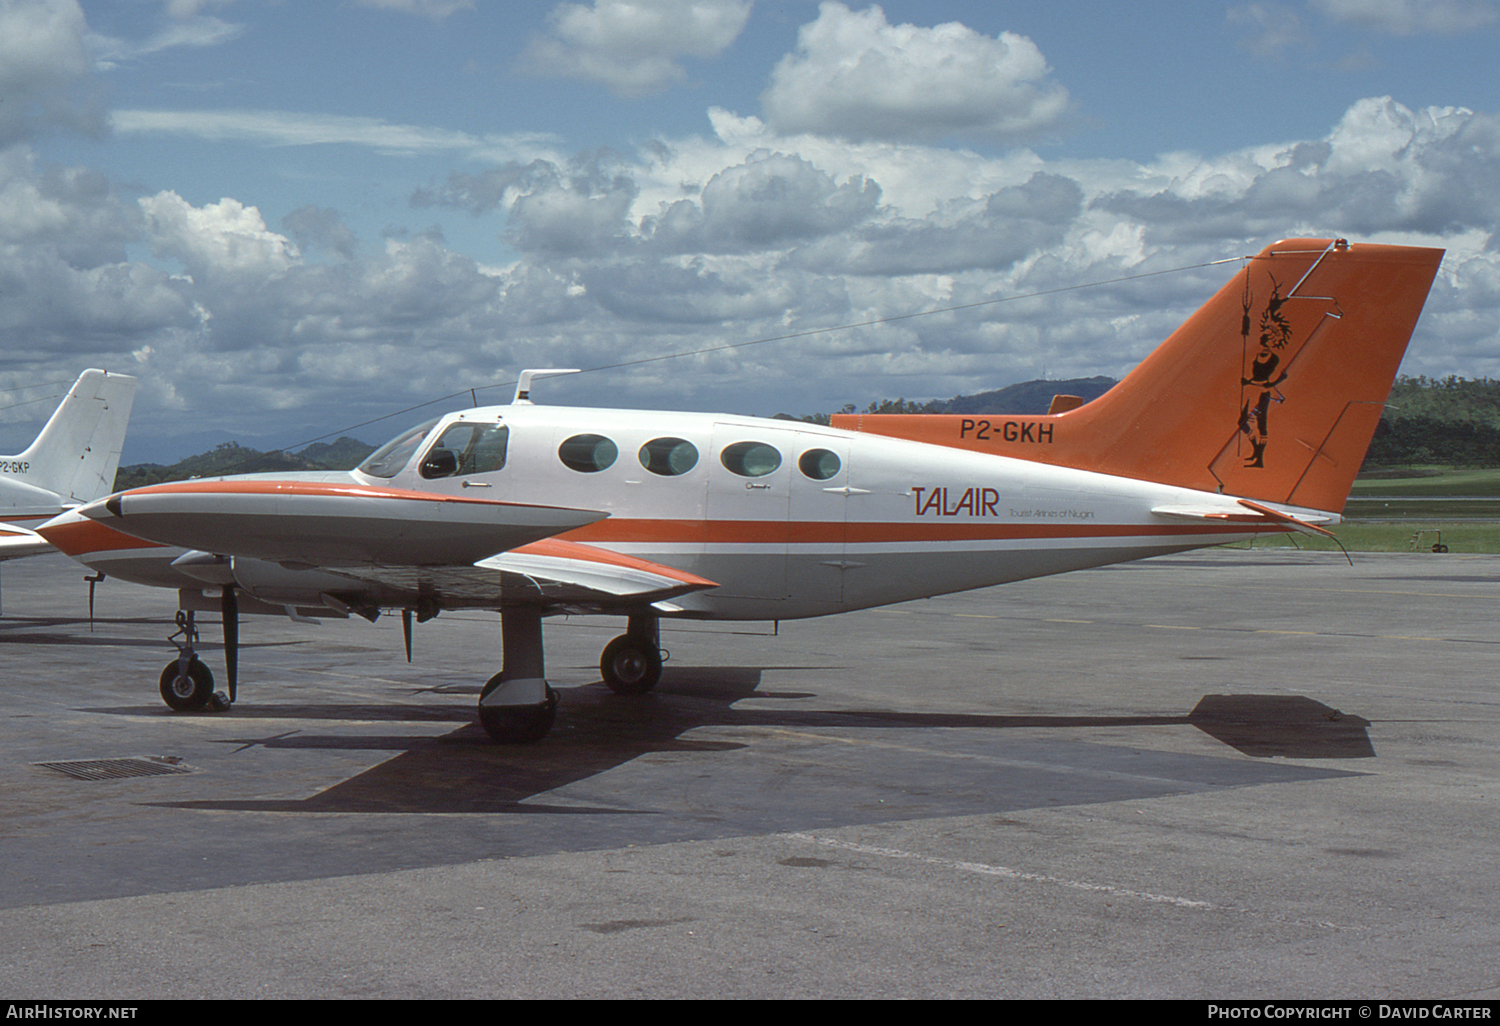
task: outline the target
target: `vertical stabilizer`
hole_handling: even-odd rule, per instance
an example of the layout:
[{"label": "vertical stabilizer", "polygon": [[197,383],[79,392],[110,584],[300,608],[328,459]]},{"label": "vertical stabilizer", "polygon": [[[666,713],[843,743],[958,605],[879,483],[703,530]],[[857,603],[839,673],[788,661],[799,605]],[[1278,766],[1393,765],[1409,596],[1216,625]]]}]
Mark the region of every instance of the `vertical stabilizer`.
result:
[{"label": "vertical stabilizer", "polygon": [[95,369],[84,370],[33,443],[22,454],[3,458],[8,464],[24,468],[17,482],[57,494],[60,503],[87,502],[111,493],[135,394],[136,378]]},{"label": "vertical stabilizer", "polygon": [[1331,512],[1341,511],[1364,456],[1443,255],[1440,249],[1346,243],[1342,240],[1293,239],[1267,247],[1120,383],[1092,403],[1043,416],[840,416],[835,426]]}]

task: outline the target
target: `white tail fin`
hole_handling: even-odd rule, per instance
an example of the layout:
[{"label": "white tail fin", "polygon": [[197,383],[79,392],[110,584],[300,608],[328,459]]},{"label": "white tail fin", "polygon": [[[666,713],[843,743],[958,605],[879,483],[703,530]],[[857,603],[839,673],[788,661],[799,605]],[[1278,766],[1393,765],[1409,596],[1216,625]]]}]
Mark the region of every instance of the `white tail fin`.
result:
[{"label": "white tail fin", "polygon": [[34,441],[22,454],[0,457],[7,468],[4,481],[12,485],[23,485],[55,494],[60,505],[88,502],[111,493],[136,389],[135,377],[91,369],[82,373]]}]

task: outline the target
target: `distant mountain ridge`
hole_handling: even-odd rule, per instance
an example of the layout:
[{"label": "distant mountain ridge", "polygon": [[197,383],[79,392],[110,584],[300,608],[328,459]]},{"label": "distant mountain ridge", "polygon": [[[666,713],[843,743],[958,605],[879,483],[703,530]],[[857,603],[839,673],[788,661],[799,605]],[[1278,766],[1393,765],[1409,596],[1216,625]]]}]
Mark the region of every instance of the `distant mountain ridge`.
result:
[{"label": "distant mountain ridge", "polygon": [[[922,403],[901,398],[874,401],[862,412],[851,403],[839,412],[847,414],[860,412],[874,414],[982,414],[1038,415],[1047,413],[1054,395],[1076,395],[1086,403],[1102,395],[1118,381],[1105,375],[1087,378],[1056,380],[1042,379],[1018,383],[999,389],[971,395],[960,395],[948,400],[935,400]],[[822,423],[828,423],[828,415],[815,415],[812,419]]]},{"label": "distant mountain ridge", "polygon": [[1036,380],[1014,384],[1001,389],[965,396],[958,396],[947,402],[939,412],[953,414],[992,414],[1037,415],[1046,413],[1055,395],[1077,396],[1087,402],[1099,397],[1116,384],[1117,380],[1104,375],[1087,378],[1060,380]]},{"label": "distant mountain ridge", "polygon": [[332,443],[314,443],[295,453],[274,450],[262,451],[242,446],[233,441],[220,444],[208,452],[189,457],[171,465],[148,463],[120,467],[114,485],[116,491],[169,481],[234,474],[321,470],[347,470],[356,466],[376,447],[346,436]]}]

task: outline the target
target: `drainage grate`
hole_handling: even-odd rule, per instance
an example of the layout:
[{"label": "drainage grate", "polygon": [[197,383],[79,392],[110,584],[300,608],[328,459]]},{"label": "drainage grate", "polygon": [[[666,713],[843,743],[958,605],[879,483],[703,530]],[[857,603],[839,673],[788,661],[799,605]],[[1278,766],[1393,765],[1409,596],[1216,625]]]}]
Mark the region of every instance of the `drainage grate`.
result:
[{"label": "drainage grate", "polygon": [[121,758],[74,760],[35,763],[40,767],[53,770],[81,780],[107,780],[156,775],[190,773],[193,769],[176,756],[146,756]]}]

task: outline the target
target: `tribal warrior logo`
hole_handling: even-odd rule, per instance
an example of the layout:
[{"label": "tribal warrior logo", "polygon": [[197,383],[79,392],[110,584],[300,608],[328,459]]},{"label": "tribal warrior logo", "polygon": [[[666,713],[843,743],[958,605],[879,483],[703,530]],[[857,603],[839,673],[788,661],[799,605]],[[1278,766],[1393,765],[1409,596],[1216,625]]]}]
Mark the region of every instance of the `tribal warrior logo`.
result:
[{"label": "tribal warrior logo", "polygon": [[[1286,300],[1281,296],[1279,283],[1271,277],[1271,293],[1259,317],[1258,350],[1249,365],[1248,376],[1242,376],[1242,406],[1239,418],[1239,430],[1251,447],[1244,466],[1248,468],[1263,468],[1265,452],[1270,432],[1269,415],[1271,403],[1286,400],[1278,388],[1288,377],[1286,370],[1277,374],[1291,342],[1292,328],[1282,309]],[[1245,358],[1249,359],[1252,348],[1252,314],[1253,300],[1247,271],[1243,301],[1242,342]]]}]

